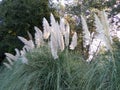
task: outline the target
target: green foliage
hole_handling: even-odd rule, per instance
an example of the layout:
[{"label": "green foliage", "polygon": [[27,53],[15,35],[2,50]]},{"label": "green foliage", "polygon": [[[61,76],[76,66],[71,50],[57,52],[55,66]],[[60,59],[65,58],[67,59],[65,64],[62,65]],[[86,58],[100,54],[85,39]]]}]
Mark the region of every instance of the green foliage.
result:
[{"label": "green foliage", "polygon": [[116,8],[112,7],[116,4],[117,0],[107,0],[109,1],[105,0],[77,0],[77,1],[76,5],[72,6],[67,6],[66,12],[67,12],[80,16],[80,14],[83,14],[81,13],[86,14],[86,11],[89,10],[94,10],[92,9],[100,10],[109,9],[107,8],[112,9],[111,14],[116,13],[114,12],[119,12],[118,8],[119,10],[119,7]]},{"label": "green foliage", "polygon": [[[2,23],[0,25],[0,37],[2,37],[0,41],[0,51],[5,52],[9,52],[13,51],[15,47],[20,48],[22,48],[19,46],[23,45],[18,41],[17,36],[22,36],[26,37],[27,33],[25,32],[29,31],[31,31],[29,32],[33,34],[34,30],[34,26],[38,26],[41,30],[42,28],[42,21],[43,17],[47,18],[48,21],[49,19],[50,13],[53,12],[54,14],[54,10],[49,8],[48,1],[49,0],[2,0],[2,2],[0,4],[0,18],[2,21]],[[4,42],[4,46],[3,44]],[[2,52],[1,54],[3,54]]]},{"label": "green foliage", "polygon": [[28,0],[30,1],[26,0],[3,0],[1,4],[1,17],[3,20],[4,26],[13,31],[10,32],[16,32],[18,34],[22,35],[23,32],[23,36],[25,34],[24,31],[33,29],[33,26],[37,26],[41,27],[42,26],[42,22],[39,21],[42,21],[43,16],[44,17],[48,18],[51,10],[49,9],[48,4],[48,0],[40,1],[42,0]]}]

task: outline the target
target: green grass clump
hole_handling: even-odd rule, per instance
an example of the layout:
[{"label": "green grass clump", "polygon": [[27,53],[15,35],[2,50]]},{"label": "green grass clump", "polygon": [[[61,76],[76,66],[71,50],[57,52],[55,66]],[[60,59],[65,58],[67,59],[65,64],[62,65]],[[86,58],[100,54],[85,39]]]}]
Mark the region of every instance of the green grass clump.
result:
[{"label": "green grass clump", "polygon": [[97,56],[96,60],[95,60],[90,63],[85,62],[81,57],[81,55],[77,52],[68,52],[68,50],[63,51],[65,52],[59,53],[59,59],[55,60],[54,60],[48,47],[42,47],[40,48],[34,49],[33,51],[26,54],[27,57],[29,61],[28,60],[28,64],[22,64],[20,58],[17,62],[16,61],[12,67],[12,70],[2,67],[0,69],[0,90],[120,90],[120,57],[118,51],[114,52],[115,62],[116,67],[113,64],[112,58],[108,58],[112,55],[109,54],[105,55],[101,55]]},{"label": "green grass clump", "polygon": [[[112,53],[107,53],[102,55],[98,55],[95,60],[91,62],[88,66],[90,68],[86,69],[89,70],[85,72],[84,75],[84,76],[80,82],[80,86],[83,86],[79,88],[81,89],[79,90],[120,90],[120,52],[119,54],[120,50],[118,49],[119,47],[119,45],[118,45],[113,52],[113,55],[110,54]],[[111,59],[115,58],[114,59],[114,60]]]},{"label": "green grass clump", "polygon": [[[9,70],[6,68],[3,70],[0,76],[0,90],[69,90],[73,88],[73,89],[78,87],[78,83],[76,82],[80,81],[76,78],[78,74],[78,72],[81,62],[83,62],[81,58],[81,61],[78,56],[79,55],[72,55],[72,53],[67,53],[69,52],[65,51],[59,55],[59,59],[55,60],[54,60],[48,47],[42,47],[44,48],[39,48],[35,49],[31,52],[27,53],[27,55],[26,55],[29,61],[28,60],[28,65],[24,64],[21,63],[21,60],[19,60],[13,64],[15,65],[11,67],[14,69],[10,70]],[[76,81],[75,83],[73,82]]]}]

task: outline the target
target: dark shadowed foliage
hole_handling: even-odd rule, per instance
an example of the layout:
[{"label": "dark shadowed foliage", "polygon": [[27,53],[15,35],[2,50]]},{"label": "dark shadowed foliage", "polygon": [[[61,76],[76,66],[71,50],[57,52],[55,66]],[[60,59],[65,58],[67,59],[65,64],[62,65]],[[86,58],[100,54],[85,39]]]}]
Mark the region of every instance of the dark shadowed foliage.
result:
[{"label": "dark shadowed foliage", "polygon": [[10,52],[14,53],[14,48],[21,48],[21,44],[22,45],[17,38],[17,36],[22,36],[27,37],[27,31],[29,31],[31,33],[35,32],[34,31],[34,26],[38,26],[41,30],[42,28],[42,21],[43,17],[46,17],[48,21],[49,20],[50,12],[54,12],[54,10],[49,8],[48,1],[49,0],[2,0],[2,2],[0,4],[0,35],[0,62],[2,58],[3,59],[4,52]]}]

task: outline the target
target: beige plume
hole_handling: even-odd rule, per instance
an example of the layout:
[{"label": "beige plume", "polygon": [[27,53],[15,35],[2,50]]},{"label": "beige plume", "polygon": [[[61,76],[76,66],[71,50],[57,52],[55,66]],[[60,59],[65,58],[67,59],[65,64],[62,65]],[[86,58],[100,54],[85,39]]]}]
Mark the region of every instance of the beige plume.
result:
[{"label": "beige plume", "polygon": [[89,29],[88,31],[88,26],[84,17],[81,15],[82,26],[83,32],[83,45],[86,49],[86,46],[90,44],[91,39]]},{"label": "beige plume", "polygon": [[15,61],[17,60],[17,57],[13,55],[10,53],[5,53],[6,57],[7,57]]},{"label": "beige plume", "polygon": [[59,58],[58,57],[57,53],[58,51],[58,43],[56,37],[55,32],[51,32],[50,42],[50,46],[52,55],[54,58],[55,59]]},{"label": "beige plume", "polygon": [[27,40],[23,37],[19,36],[17,37],[26,45],[30,47],[31,47],[32,50],[34,48],[34,44],[32,40]]},{"label": "beige plume", "polygon": [[66,25],[64,37],[65,37],[65,45],[68,46],[69,44],[69,39],[70,31],[70,27],[68,23]]},{"label": "beige plume", "polygon": [[48,39],[50,35],[50,31],[51,29],[47,20],[45,19],[47,18],[43,18],[43,35],[44,39]]},{"label": "beige plume", "polygon": [[42,46],[44,44],[42,32],[39,28],[35,26],[34,28],[36,32],[35,33],[35,43],[37,47]]},{"label": "beige plume", "polygon": [[[109,37],[105,34],[105,29],[103,24],[100,20],[96,14],[93,16],[95,17],[95,21],[96,31],[98,35],[96,36],[100,36],[96,38],[103,40],[102,41],[106,44],[106,48],[110,50],[112,49],[111,45],[109,41]],[[105,20],[104,22],[106,22]]]},{"label": "beige plume", "polygon": [[72,38],[72,41],[70,45],[70,49],[73,50],[74,50],[77,45],[77,33],[75,31],[74,34]]}]

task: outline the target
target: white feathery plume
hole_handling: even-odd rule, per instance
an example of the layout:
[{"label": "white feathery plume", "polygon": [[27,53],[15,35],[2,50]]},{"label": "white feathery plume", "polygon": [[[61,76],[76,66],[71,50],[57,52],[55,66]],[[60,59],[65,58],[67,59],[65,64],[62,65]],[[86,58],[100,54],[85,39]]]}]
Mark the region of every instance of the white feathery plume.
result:
[{"label": "white feathery plume", "polygon": [[51,23],[50,23],[53,28],[56,23],[55,19],[52,13],[51,12],[50,19]]},{"label": "white feathery plume", "polygon": [[45,19],[47,18],[43,18],[43,30],[44,28],[43,35],[44,39],[48,39],[50,35],[50,29],[51,29],[47,20]]},{"label": "white feathery plume", "polygon": [[9,69],[12,70],[12,68],[9,64],[4,62],[3,64]]},{"label": "white feathery plume", "polygon": [[65,22],[64,18],[60,18],[60,30],[63,36],[65,33]]},{"label": "white feathery plume", "polygon": [[83,30],[83,42],[84,44],[83,45],[86,49],[86,46],[90,44],[91,39],[89,29],[88,31],[88,26],[84,17],[81,15],[82,26]]},{"label": "white feathery plume", "polygon": [[32,40],[27,40],[23,37],[19,36],[17,37],[26,45],[30,47],[31,47],[32,50],[34,48],[34,44]]},{"label": "white feathery plume", "polygon": [[25,50],[21,50],[20,53],[21,56],[24,56],[26,54]]},{"label": "white feathery plume", "polygon": [[30,45],[26,45],[28,46],[32,49],[34,49],[35,46],[33,40],[29,40],[28,43]]},{"label": "white feathery plume", "polygon": [[54,58],[55,59],[59,58],[58,57],[57,53],[58,51],[58,43],[56,37],[55,32],[51,32],[50,42],[50,46],[52,55]]},{"label": "white feathery plume", "polygon": [[20,51],[21,56],[21,60],[23,64],[28,64],[28,60],[25,56],[26,52],[24,49]]},{"label": "white feathery plume", "polygon": [[62,33],[60,32],[60,28],[58,22],[57,25],[55,26],[57,26],[56,30],[58,43],[60,50],[63,51],[64,49],[64,41]]},{"label": "white feathery plume", "polygon": [[94,14],[95,22],[96,32],[99,34],[103,34],[104,36],[104,29],[102,24],[100,20],[96,14]]},{"label": "white feathery plume", "polygon": [[16,47],[15,49],[16,55],[14,56],[19,57],[20,56],[20,52]]},{"label": "white feathery plume", "polygon": [[95,21],[96,31],[98,35],[96,36],[100,36],[96,38],[103,40],[102,41],[106,44],[106,46],[107,49],[111,49],[111,46],[109,42],[107,37],[106,36],[103,25],[102,24],[100,20],[96,14],[93,16],[95,17]]},{"label": "white feathery plume", "polygon": [[[19,52],[17,48],[15,49],[16,55],[15,56],[10,53],[5,53],[6,56],[6,58],[8,61],[10,65],[13,65],[13,61],[17,61],[19,56],[20,56]],[[5,64],[7,66],[7,64]],[[12,61],[12,60],[14,60]],[[9,67],[9,66],[8,66]]]},{"label": "white feathery plume", "polygon": [[27,41],[24,37],[18,36],[18,40],[19,39],[26,45],[28,45],[28,39]]},{"label": "white feathery plume", "polygon": [[64,37],[65,37],[65,45],[68,46],[69,44],[69,39],[70,31],[70,27],[68,23],[66,25]]},{"label": "white feathery plume", "polygon": [[91,35],[91,39],[93,39],[95,34],[95,32],[92,32]]},{"label": "white feathery plume", "polygon": [[72,38],[72,41],[70,45],[70,49],[73,50],[74,50],[77,45],[77,33],[75,31],[74,34]]},{"label": "white feathery plume", "polygon": [[51,18],[50,16],[51,22],[51,31],[52,35],[50,36],[54,35],[54,39],[56,40],[56,43],[58,47],[57,49],[60,49],[62,52],[64,49],[64,41],[63,36],[60,30],[60,26],[59,26],[58,22],[56,22],[54,17],[51,13]]},{"label": "white feathery plume", "polygon": [[112,39],[110,35],[110,26],[108,21],[109,21],[107,17],[107,13],[106,15],[105,11],[101,11],[101,21],[103,25],[104,31],[104,33],[107,39],[107,41],[109,44],[109,46],[108,46],[111,51],[112,49],[111,44],[113,43]]},{"label": "white feathery plume", "polygon": [[110,37],[110,32],[109,29],[110,31],[110,26],[108,21],[109,21],[107,17],[107,14],[103,11],[101,11],[101,21],[104,29],[105,35]]},{"label": "white feathery plume", "polygon": [[59,43],[60,50],[63,51],[65,48],[63,36],[62,34],[58,35],[59,39],[60,38],[58,43]]},{"label": "white feathery plume", "polygon": [[105,42],[106,42],[105,34],[104,33],[104,29],[102,24],[100,20],[96,14],[94,14],[95,22],[96,31],[97,33],[96,38],[98,38]]},{"label": "white feathery plume", "polygon": [[13,66],[13,64],[12,60],[8,57],[6,57],[6,58],[11,66],[12,64]]},{"label": "white feathery plume", "polygon": [[37,47],[42,46],[44,42],[43,41],[43,36],[41,30],[37,27],[35,26],[34,28],[36,32],[35,35],[35,43]]},{"label": "white feathery plume", "polygon": [[17,59],[18,58],[10,53],[5,53],[6,57],[8,57],[13,60],[16,61]]},{"label": "white feathery plume", "polygon": [[[93,57],[98,54],[99,50],[100,50],[100,46],[104,44],[101,42],[101,39],[94,38],[90,45],[89,50],[88,54],[89,53],[88,59],[86,61],[88,62],[92,61]],[[97,37],[98,37],[98,36],[97,35]]]},{"label": "white feathery plume", "polygon": [[95,37],[95,32],[92,32],[90,36],[91,40],[90,38],[90,44],[88,45],[91,45]]},{"label": "white feathery plume", "polygon": [[62,33],[61,34],[60,29],[58,25],[58,36],[57,34],[58,37],[60,49],[62,52],[65,48],[64,41]]},{"label": "white feathery plume", "polygon": [[90,62],[93,58],[93,55],[89,55],[88,60],[87,58],[86,62]]},{"label": "white feathery plume", "polygon": [[64,42],[62,33],[60,31],[60,26],[59,25],[55,20],[54,16],[51,14],[51,18],[50,16],[51,22],[51,34],[50,41],[51,39],[50,44],[52,56],[55,58],[53,59],[57,59],[58,57],[57,53],[59,49],[62,51],[64,50]]}]

